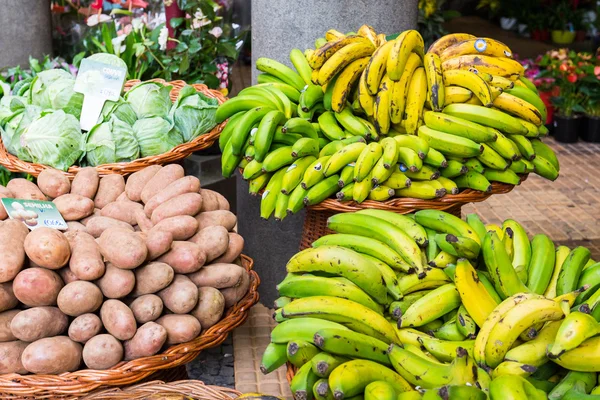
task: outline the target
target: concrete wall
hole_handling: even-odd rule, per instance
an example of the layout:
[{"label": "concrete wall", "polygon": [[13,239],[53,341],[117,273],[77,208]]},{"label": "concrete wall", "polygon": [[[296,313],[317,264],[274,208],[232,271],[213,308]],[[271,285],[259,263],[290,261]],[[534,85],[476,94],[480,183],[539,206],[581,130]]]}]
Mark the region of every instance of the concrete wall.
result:
[{"label": "concrete wall", "polygon": [[26,65],[30,56],[39,57],[52,52],[50,0],[0,0],[0,68],[17,65]]},{"label": "concrete wall", "polygon": [[[389,34],[415,28],[417,23],[417,0],[380,0],[368,2],[361,0],[252,0],[252,57],[253,65],[258,57],[269,57],[290,65],[288,56],[291,49],[295,47],[300,49],[313,48],[315,39],[324,35],[325,31],[332,28],[344,32],[355,31],[363,24],[372,25],[377,32]],[[282,222],[260,220],[259,214],[260,199],[248,195],[248,184],[238,177],[237,186],[237,194],[239,230],[245,239],[245,253],[255,258],[255,267],[261,278],[262,283],[259,289],[262,303],[271,308],[274,299],[278,297],[275,285],[281,281],[286,274],[285,266],[290,257],[298,251],[304,217],[303,212],[287,218]],[[253,82],[258,72],[253,68]]]}]

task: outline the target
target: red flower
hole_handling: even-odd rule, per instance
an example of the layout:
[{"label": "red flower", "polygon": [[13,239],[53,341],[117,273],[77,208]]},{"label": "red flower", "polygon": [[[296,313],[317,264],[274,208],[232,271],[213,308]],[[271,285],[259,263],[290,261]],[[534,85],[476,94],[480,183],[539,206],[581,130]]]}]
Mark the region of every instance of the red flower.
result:
[{"label": "red flower", "polygon": [[567,78],[569,82],[574,83],[576,82],[578,78],[576,74],[572,73],[570,74],[569,74]]},{"label": "red flower", "polygon": [[566,63],[562,63],[559,68],[561,70],[559,71],[566,72],[568,69],[568,67]]},{"label": "red flower", "polygon": [[600,66],[595,66],[594,69],[594,75],[598,76],[596,77],[600,76]]}]

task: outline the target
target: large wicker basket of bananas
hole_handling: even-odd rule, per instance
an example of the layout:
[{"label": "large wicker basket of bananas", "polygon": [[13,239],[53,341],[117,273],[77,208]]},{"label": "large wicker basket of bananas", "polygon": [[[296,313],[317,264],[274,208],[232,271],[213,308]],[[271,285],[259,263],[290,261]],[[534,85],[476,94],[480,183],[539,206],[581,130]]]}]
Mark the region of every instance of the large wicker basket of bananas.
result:
[{"label": "large wicker basket of bananas", "polygon": [[347,399],[356,397],[368,399],[474,399],[488,400],[597,399],[600,391],[597,375],[600,370],[600,273],[600,264],[590,258],[590,249],[556,246],[548,236],[539,233],[530,240],[522,224],[510,219],[499,225],[484,225],[476,214],[467,215],[466,220],[435,210],[422,210],[409,217],[386,211],[364,210],[359,212],[337,214],[328,221],[334,233],[315,241],[312,246],[294,255],[286,265],[287,275],[277,286],[280,297],[275,302],[275,318],[279,323],[272,331],[260,368],[265,375],[287,363],[291,391],[295,399]]},{"label": "large wicker basket of bananas", "polygon": [[223,154],[223,174],[229,177],[239,166],[252,194],[262,193],[261,217],[282,219],[309,205],[313,209],[345,212],[369,207],[405,212],[428,208],[451,210],[463,204],[484,200],[492,194],[508,192],[529,173],[534,172],[550,180],[557,179],[559,167],[555,153],[539,139],[549,133],[545,127],[546,109],[534,85],[523,76],[523,66],[513,59],[510,49],[496,40],[464,34],[447,35],[435,42],[426,53],[421,35],[415,30],[406,31],[389,41],[365,25],[355,33],[344,34],[331,30],[314,44],[316,49],[291,50],[290,59],[296,71],[272,59],[259,58],[255,65],[261,72],[257,85],[242,90],[239,95],[220,106],[217,113],[218,121],[229,120],[219,139]]}]

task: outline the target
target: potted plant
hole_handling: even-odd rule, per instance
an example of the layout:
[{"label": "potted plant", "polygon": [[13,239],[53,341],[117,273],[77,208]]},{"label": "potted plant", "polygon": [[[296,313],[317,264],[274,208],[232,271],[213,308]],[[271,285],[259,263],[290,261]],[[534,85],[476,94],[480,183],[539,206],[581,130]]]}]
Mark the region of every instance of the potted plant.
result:
[{"label": "potted plant", "polygon": [[502,29],[508,30],[512,30],[516,28],[517,23],[517,19],[515,13],[518,8],[512,7],[509,3],[516,1],[514,0],[480,0],[477,6],[477,9],[488,9],[490,18],[494,18],[501,12],[503,13],[500,17],[500,25]]},{"label": "potted plant", "polygon": [[582,84],[581,77],[586,76],[582,66],[585,62],[582,57],[573,51],[569,51],[562,49],[558,51],[552,51],[546,54],[540,62],[540,66],[546,69],[539,75],[542,77],[553,77],[554,83],[552,102],[555,108],[553,131],[555,139],[560,142],[570,143],[578,141],[578,135],[581,119],[581,114],[585,112],[583,105],[584,96],[580,90]]},{"label": "potted plant", "polygon": [[[580,138],[585,141],[590,142],[600,142],[600,65],[595,65],[589,62],[582,66],[585,74],[581,79],[581,84],[580,91],[583,96],[583,107],[585,111],[585,122],[580,131]],[[597,64],[598,59],[594,60]],[[589,56],[591,60],[591,54]]]},{"label": "potted plant", "polygon": [[575,39],[576,33],[573,26],[573,22],[576,18],[575,11],[567,0],[562,0],[554,7],[554,11],[552,14],[551,23],[552,29],[551,36],[554,43],[563,45],[572,43]]}]

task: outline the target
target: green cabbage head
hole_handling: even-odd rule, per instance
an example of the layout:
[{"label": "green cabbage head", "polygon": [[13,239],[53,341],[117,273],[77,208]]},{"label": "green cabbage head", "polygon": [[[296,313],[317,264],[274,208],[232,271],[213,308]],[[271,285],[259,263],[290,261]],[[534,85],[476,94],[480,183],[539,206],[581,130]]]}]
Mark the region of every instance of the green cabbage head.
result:
[{"label": "green cabbage head", "polygon": [[87,163],[91,166],[95,166],[103,164],[121,162],[128,162],[138,158],[140,153],[138,142],[135,138],[132,127],[128,124],[113,116],[106,122],[101,123],[93,127],[87,135],[86,149],[86,157]]},{"label": "green cabbage head", "polygon": [[158,117],[153,117],[137,120],[133,127],[134,134],[139,144],[142,157],[152,156],[164,153],[170,150],[174,147],[184,142],[181,134],[174,126],[172,122],[166,119]]},{"label": "green cabbage head", "polygon": [[125,100],[130,103],[138,118],[139,119],[154,117],[160,117],[164,118],[168,116],[172,103],[169,96],[172,87],[153,82],[145,82],[135,86],[125,94]]},{"label": "green cabbage head", "polygon": [[210,98],[197,91],[191,86],[185,86],[180,92],[178,97],[171,110],[171,116],[177,129],[182,133],[184,141],[188,142],[205,133],[211,130],[216,124],[215,112],[218,107],[218,99]]}]

